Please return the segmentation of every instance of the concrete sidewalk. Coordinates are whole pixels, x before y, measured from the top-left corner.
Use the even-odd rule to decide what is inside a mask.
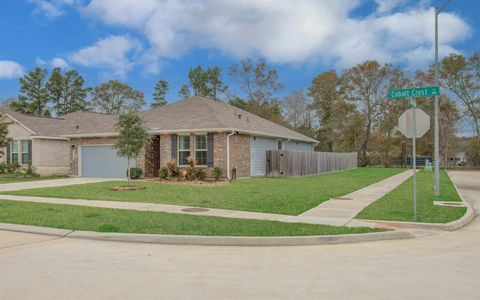
[[[298,216],[288,219],[287,222],[297,222],[329,225],[340,226],[344,226],[351,222],[357,214],[370,204],[387,194],[413,175],[412,169],[406,171],[383,180],[344,196],[331,199],[322,203],[316,207],[303,213]],[[368,226],[368,223],[355,221],[351,226]]]
[[[0,192],[13,191],[38,188],[55,187],[73,185],[93,183],[109,181],[115,180],[118,181],[124,180],[126,179],[110,178],[92,178],[77,177],[73,178],[66,178],[54,179],[31,181],[20,182],[6,183],[0,184]]]

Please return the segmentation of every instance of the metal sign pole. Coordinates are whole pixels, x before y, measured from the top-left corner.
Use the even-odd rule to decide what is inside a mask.
[[[412,103],[413,112],[412,110],[413,123],[413,136],[412,143],[413,175],[413,207],[414,219],[416,222],[417,216],[417,209],[416,188],[416,100],[417,99],[413,98],[411,103]]]

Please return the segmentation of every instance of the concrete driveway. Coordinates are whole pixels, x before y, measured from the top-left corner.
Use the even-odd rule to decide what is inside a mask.
[[[254,298],[273,299],[479,299],[480,293],[480,224],[478,218],[468,226],[458,231],[444,233],[413,239],[351,244],[296,247],[232,247],[186,246],[126,243],[58,238],[0,231],[0,299],[160,299],[250,299]],[[460,193],[473,201],[480,199],[480,173],[469,173],[468,177],[475,176],[477,184],[470,185],[460,178]]]
[[[31,181],[10,183],[0,184],[0,192],[21,190],[28,189],[50,187],[54,187],[72,185],[92,183],[108,181],[117,180],[124,180],[126,179],[104,178],[89,178],[77,177],[75,178],[66,178],[46,180]]]

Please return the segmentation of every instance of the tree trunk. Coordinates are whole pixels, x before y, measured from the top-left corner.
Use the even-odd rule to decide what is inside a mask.
[[[370,121],[367,125],[366,131],[365,133],[365,137],[361,147],[362,155],[362,167],[366,167],[367,165],[367,154],[368,144],[370,137],[371,126],[371,122]]]
[[[130,176],[131,178],[130,173],[130,159],[128,156],[127,161],[127,186],[130,187]]]

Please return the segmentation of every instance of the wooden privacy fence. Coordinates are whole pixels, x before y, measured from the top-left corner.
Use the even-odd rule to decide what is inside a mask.
[[[267,150],[266,153],[266,174],[270,177],[278,177],[301,176],[317,174],[335,171],[347,170],[352,169],[357,167],[357,153],[314,152],[308,152],[281,150]]]

